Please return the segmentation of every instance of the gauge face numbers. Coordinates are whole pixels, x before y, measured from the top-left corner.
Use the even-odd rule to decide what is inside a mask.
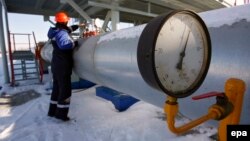
[[[169,18],[162,27],[157,38],[155,47],[154,58],[155,68],[157,77],[162,88],[169,93],[175,95],[186,93],[190,92],[194,87],[196,87],[204,74],[207,65],[208,59],[208,43],[207,38],[202,26],[199,21],[190,14],[184,13],[177,13]]]

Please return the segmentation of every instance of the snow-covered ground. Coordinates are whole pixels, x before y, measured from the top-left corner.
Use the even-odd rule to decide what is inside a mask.
[[[73,119],[68,122],[63,122],[47,116],[47,112],[49,103],[50,96],[46,90],[48,86],[49,82],[48,76],[44,77],[46,78],[44,84],[36,84],[28,82],[23,82],[17,87],[11,87],[7,84],[2,84],[3,74],[1,69],[0,74],[0,85],[4,87],[0,91],[1,94],[4,90],[8,94],[19,92],[31,89],[33,89],[42,95],[38,98],[30,101],[22,105],[13,107],[8,107],[0,104],[0,140],[3,141],[80,141],[157,141],[185,141],[189,140],[196,141],[207,141],[211,140],[210,136],[216,133],[217,129],[203,125],[198,127],[186,134],[178,136],[170,132],[167,127],[164,114],[162,109],[141,101],[134,104],[127,110],[123,112],[118,112],[114,107],[112,103],[95,95],[95,86],[86,90],[73,90],[73,91],[69,116]],[[179,125],[189,121],[188,119],[178,117],[177,121],[177,125]]]

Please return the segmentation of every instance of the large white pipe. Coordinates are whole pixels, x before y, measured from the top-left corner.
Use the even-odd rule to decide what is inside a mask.
[[[119,91],[133,96],[162,108],[166,99],[166,94],[150,87],[143,79],[139,71],[137,60],[137,45],[141,34],[146,25],[146,24],[131,28],[105,34],[100,36],[92,37],[86,40],[79,40],[81,46],[74,51],[74,70],[78,76],[101,85],[103,85]],[[209,70],[204,82],[198,90],[193,94],[196,95],[211,91],[224,91],[224,84],[227,79],[231,77],[236,77],[244,80],[249,86],[250,80],[250,46],[250,25],[249,21],[250,17],[250,5],[227,9],[222,9],[201,13],[200,15],[203,19],[208,27],[212,43],[212,58]],[[180,100],[181,112],[190,117],[196,117],[206,113],[209,106],[215,102],[214,98],[202,100],[194,102],[189,97]],[[250,122],[248,116],[250,115],[249,92],[250,90],[248,86],[246,92],[243,106],[243,110],[241,120],[241,124],[249,124]],[[42,55],[44,59],[49,61],[51,58],[51,46],[49,44],[42,50]],[[43,52],[47,52],[46,56],[43,55]]]
[[[74,52],[74,70],[80,77],[88,80],[111,88],[130,95],[158,106],[163,106],[166,96],[166,94],[160,92],[150,87],[143,79],[140,73],[137,62],[137,47],[140,36],[142,32],[146,25],[140,25],[132,28],[121,30],[104,35],[90,38],[91,39],[86,40],[80,48]]]

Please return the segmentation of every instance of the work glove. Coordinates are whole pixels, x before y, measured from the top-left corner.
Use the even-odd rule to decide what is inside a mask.
[[[74,47],[78,47],[79,45],[78,41],[74,41]]]
[[[86,27],[86,24],[82,23],[81,23],[77,26],[84,28]]]

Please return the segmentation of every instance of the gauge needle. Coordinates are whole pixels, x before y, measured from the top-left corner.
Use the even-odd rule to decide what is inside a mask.
[[[184,46],[184,47],[181,53],[180,52],[180,57],[179,61],[176,66],[177,69],[182,70],[183,58],[185,57],[185,53],[188,41],[190,32],[190,31],[189,29],[188,33]]]

